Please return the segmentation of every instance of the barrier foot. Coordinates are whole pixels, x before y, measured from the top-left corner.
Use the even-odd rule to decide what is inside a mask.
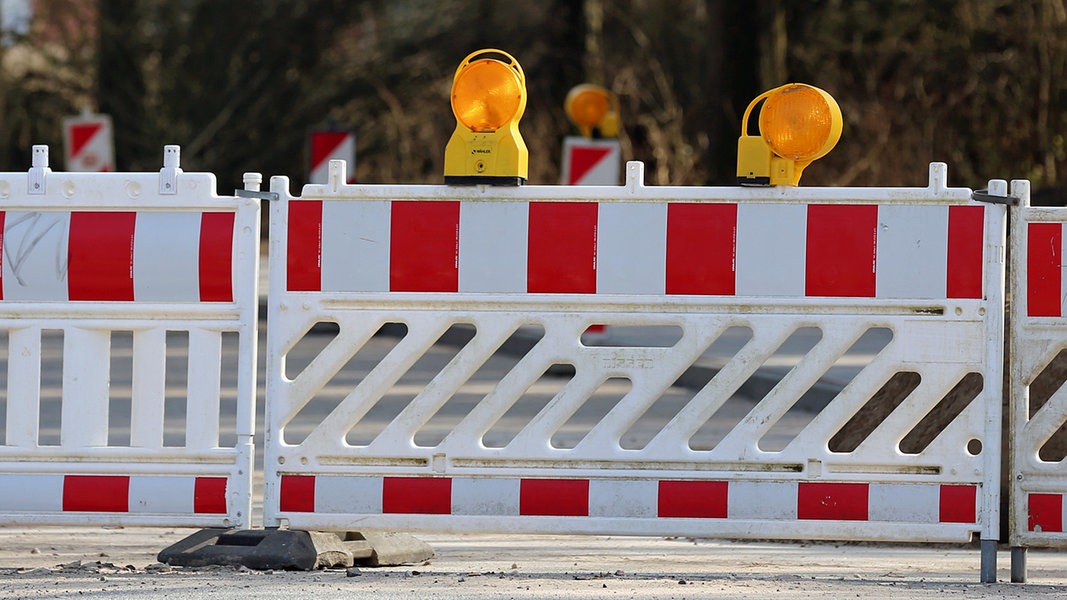
[[[275,529],[251,530],[238,530],[213,528],[200,530],[158,553],[157,560],[162,563],[182,567],[230,566],[261,570],[310,570],[319,568],[351,567],[357,564],[368,566],[386,566],[422,562],[434,556],[434,552],[430,546],[410,535],[398,533],[333,533]]]
[[[1011,547],[1011,577],[1010,581],[1013,583],[1025,583],[1027,571],[1026,558],[1026,547]]]
[[[981,583],[995,583],[997,572],[997,554],[998,540],[987,540],[983,539],[981,542]]]

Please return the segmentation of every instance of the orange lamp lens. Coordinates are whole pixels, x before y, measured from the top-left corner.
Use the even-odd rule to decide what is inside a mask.
[[[578,93],[568,101],[567,108],[573,121],[579,126],[591,128],[599,124],[610,109],[610,100],[606,94],[598,90],[587,90]]]
[[[452,108],[459,122],[472,131],[478,133],[493,133],[508,123],[519,110],[522,97],[522,86],[517,74],[507,64],[491,59],[482,59],[472,63],[462,70],[456,77],[452,87]]]
[[[759,121],[760,131],[771,150],[780,156],[796,160],[807,160],[817,158],[825,154],[837,141],[834,137],[835,114],[825,97],[817,90],[808,86],[795,85],[787,87],[768,97],[760,113]]]

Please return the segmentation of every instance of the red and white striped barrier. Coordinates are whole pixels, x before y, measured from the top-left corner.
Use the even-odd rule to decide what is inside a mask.
[[[197,514],[212,515],[224,515],[228,512],[227,477],[207,477],[103,475],[81,475],[3,474],[0,478],[0,484],[7,492],[0,500],[0,512],[11,514],[25,513],[117,513],[135,517],[139,515],[171,515],[182,518]]]
[[[328,184],[305,186],[300,197],[290,197],[286,178],[272,178],[271,229],[264,525],[287,523],[294,528],[617,533],[773,538],[959,541],[982,536],[983,577],[994,560],[999,527],[1000,385],[988,385],[920,448],[902,449],[902,441],[969,376],[998,383],[1002,374],[1005,207],[975,202],[969,189],[947,187],[945,165],[934,164],[925,188],[707,188],[643,186],[641,163],[630,163],[625,186],[346,186],[343,163],[334,161]],[[700,430],[797,329],[817,330],[821,338],[735,426],[711,445],[693,443]],[[892,337],[784,448],[770,449],[761,441],[848,350],[873,328]],[[752,338],[690,399],[671,409],[636,447],[625,434],[671,387],[726,331],[749,330]],[[831,450],[831,440],[900,372],[915,374],[920,383],[854,448]],[[392,388],[454,326],[473,328],[474,336],[410,398],[400,402]],[[466,385],[514,334],[529,325],[544,333],[487,393]],[[580,338],[591,324],[666,327],[680,332],[673,344],[585,345]],[[630,390],[575,441],[559,446],[554,438],[608,380],[627,382]],[[299,373],[285,373],[287,354],[320,322],[337,323],[340,332]],[[383,325],[403,323],[405,335],[362,373],[346,372]],[[574,375],[530,415],[516,409],[555,365],[573,366]],[[481,398],[457,420],[434,420],[454,396]],[[324,395],[334,399],[327,416],[309,424],[305,408]],[[513,437],[490,439],[495,427],[514,427]]]
[[[10,301],[41,301],[233,302],[233,236],[235,217],[234,212],[122,211],[0,211],[3,230],[0,246],[5,258],[0,276],[0,299]]]
[[[47,147],[34,147],[34,165],[28,173],[0,173],[0,257],[0,336],[5,342],[6,423],[0,448],[0,523],[71,524],[129,524],[175,526],[247,526],[250,522],[255,398],[259,201],[216,195],[213,174],[181,172],[178,146],[167,146],[160,173],[54,173],[48,168]],[[237,374],[223,377],[222,349],[236,343]],[[175,373],[172,354],[188,354],[186,372]],[[125,359],[130,380],[111,381],[121,375]],[[59,354],[61,377],[51,372]],[[223,389],[223,383],[236,387],[235,398]]]
[[[717,203],[513,202],[507,203],[413,200],[396,199],[355,203],[342,200],[294,200],[288,204],[287,281],[289,291],[683,295],[880,298],[980,298],[982,293],[984,215],[982,206],[764,203],[759,204]]]
[[[448,522],[491,518],[497,521],[493,529],[512,531],[540,531],[544,526],[526,517],[575,517],[618,521],[612,524],[575,524],[575,528],[610,534],[690,535],[690,519],[717,520],[726,528],[752,520],[808,522],[803,534],[813,538],[838,537],[820,521],[853,521],[899,523],[905,528],[894,531],[901,540],[914,535],[906,529],[907,524],[960,524],[976,528],[978,521],[978,489],[975,485],[698,480],[528,479],[510,478],[386,477],[295,476],[280,479],[280,509],[288,513],[315,513],[308,518],[329,521],[332,515],[373,514],[377,527],[410,526],[412,515],[442,515],[451,517]],[[444,527],[426,518],[427,528]]]
[[[1010,542],[1012,546],[1012,581],[1023,581],[1026,576],[1025,551],[1026,547],[1067,547],[1067,532],[1064,528],[1064,497],[1067,493],[1067,472],[1056,448],[1064,445],[1062,429],[1067,422],[1067,398],[1057,369],[1049,369],[1056,357],[1067,348],[1067,322],[1065,318],[1064,229],[1067,225],[1067,208],[1031,207],[1029,181],[1012,181],[1011,195],[1019,199],[1021,206],[1012,209],[1011,254],[1011,325],[1009,387],[1010,394],[1011,510],[1009,521]],[[1045,391],[1038,398],[1031,388],[1036,384]],[[1051,447],[1052,455],[1046,454],[1046,445]]]

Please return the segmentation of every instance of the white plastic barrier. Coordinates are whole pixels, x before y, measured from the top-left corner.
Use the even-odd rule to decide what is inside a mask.
[[[0,173],[0,331],[4,353],[4,434],[0,451],[0,524],[125,524],[173,526],[248,526],[250,518],[256,372],[257,284],[259,236],[259,201],[216,195],[213,174],[181,172],[178,146],[167,146],[160,173],[62,173],[49,170],[47,147],[37,146],[29,173]],[[223,345],[235,345],[236,378],[223,377]]]
[[[344,163],[334,161],[328,185],[306,185],[300,198],[289,197],[287,178],[273,177],[271,228],[264,523],[304,529],[540,532],[810,539],[960,541],[979,531],[983,544],[983,579],[994,561],[998,533],[1005,208],[971,201],[972,190],[946,187],[946,165],[933,164],[926,188],[718,188],[644,187],[642,163],[628,163],[625,186],[462,187],[345,185]],[[693,442],[742,384],[799,330],[816,331],[820,340],[711,448]],[[872,329],[892,337],[783,448],[770,448],[766,437],[828,370]],[[625,434],[717,340],[740,328],[752,336],[691,399],[678,404],[645,441],[635,445]],[[423,429],[468,388],[472,376],[524,327],[544,334],[443,433],[428,443]],[[912,374],[920,381],[854,448],[832,450],[831,441],[854,416],[873,410],[879,391],[898,373]],[[473,329],[472,337],[408,401],[396,406],[394,385],[456,325]],[[963,379],[977,376],[990,383],[920,447],[902,449],[902,441],[932,415]],[[631,387],[578,441],[560,445],[554,438],[606,382],[622,380]],[[680,332],[674,343],[586,346],[580,336],[592,324],[669,328]],[[507,442],[491,439],[490,432],[511,418],[544,376],[560,365],[573,366],[573,377],[521,423]],[[388,324],[402,324],[407,334],[364,372],[349,378],[339,376]],[[322,322],[337,323],[339,333],[298,373],[286,366],[289,355]],[[396,413],[367,440],[352,438],[380,410]],[[324,417],[303,432],[292,429],[312,404],[325,405]]]
[[[1011,460],[1010,465],[1011,495],[1010,540],[1012,547],[1012,581],[1024,581],[1026,574],[1025,547],[1067,547],[1066,515],[1067,473],[1062,455],[1064,427],[1067,422],[1067,390],[1063,386],[1063,373],[1050,368],[1059,354],[1067,350],[1067,299],[1064,256],[1067,224],[1067,208],[1031,207],[1029,181],[1013,181],[1011,192],[1020,202],[1020,207],[1012,209],[1011,250],[1011,358],[1010,381]],[[1031,387],[1038,384],[1045,389],[1040,398],[1032,396]],[[1052,378],[1041,382],[1042,377]]]

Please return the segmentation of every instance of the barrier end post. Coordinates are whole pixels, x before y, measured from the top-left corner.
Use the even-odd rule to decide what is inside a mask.
[[[948,164],[941,162],[932,162],[929,166],[929,176],[928,189],[934,193],[940,193],[945,191],[948,186],[947,176]]]
[[[47,175],[52,171],[49,167],[49,153],[47,145],[34,145],[32,148],[32,161],[28,176],[28,194],[46,194],[46,181]]]
[[[631,194],[636,193],[644,186],[644,164],[640,161],[628,161],[626,164],[626,188]]]
[[[163,167],[160,171],[159,194],[164,195],[172,195],[177,194],[177,174],[182,172],[180,165],[180,146],[176,145],[164,145]]]

